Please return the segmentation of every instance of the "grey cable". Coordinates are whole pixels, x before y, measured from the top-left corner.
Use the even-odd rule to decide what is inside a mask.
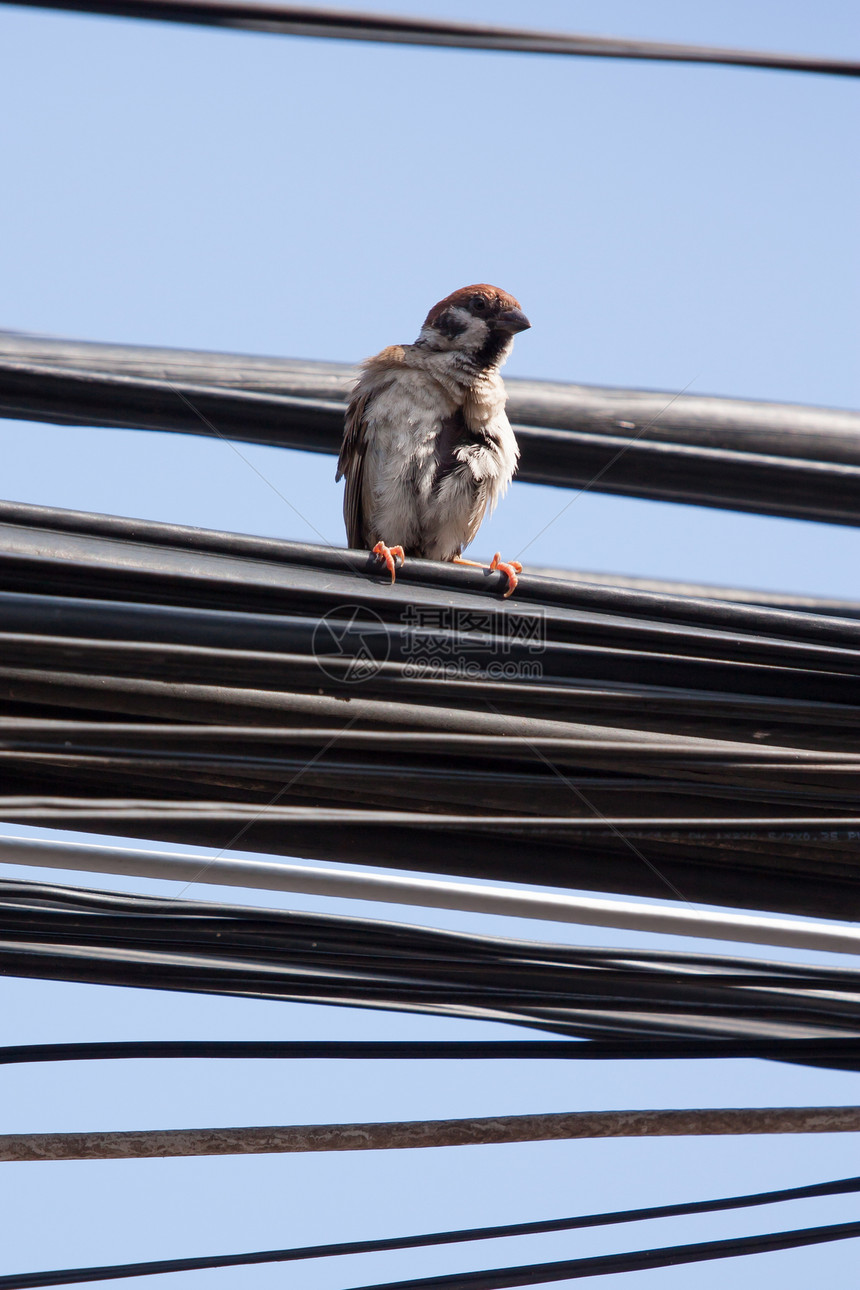
[[[658,905],[548,893],[478,884],[372,874],[350,869],[291,864],[252,858],[214,858],[141,848],[0,836],[0,863],[267,890],[543,920],[701,938],[850,954],[860,953],[860,929],[810,920],[794,920],[671,908]]]

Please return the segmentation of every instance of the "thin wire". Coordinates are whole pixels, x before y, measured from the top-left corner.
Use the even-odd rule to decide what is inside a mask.
[[[586,484],[574,493],[554,518],[549,521],[529,542],[518,551],[516,560],[549,529],[553,526],[577,499],[594,486],[601,477],[639,440],[690,387],[698,378],[698,373],[680,390],[668,402],[649,422],[620,449],[613,456]]]
[[[270,808],[275,805],[314,763],[320,759],[358,720],[357,716],[352,718],[290,779],[254,817],[243,825],[236,833],[181,889],[173,899],[179,899],[207,870],[214,862],[218,860],[237,843]],[[209,428],[214,434],[231,448],[277,496],[289,506],[299,518],[311,528],[328,548],[336,552],[348,563],[345,553],[339,548],[334,547],[320,532],[240,450],[234,442],[220,432],[206,415],[192,403],[182,391],[168,382],[169,387]]]
[[[245,823],[223,847],[202,866],[199,870],[171,899],[177,900],[183,896],[190,886],[200,881],[203,875],[228,851],[232,850],[236,844],[283,796],[332,746],[350,730],[360,718],[357,714],[351,718],[342,729],[336,732],[322,748],[286,783],[277,791],[270,801],[263,806],[254,817]]]
[[[672,881],[666,877],[656,865],[646,857],[632,841],[587,798],[585,794],[564,775],[562,771],[549,760],[542,751],[525,736],[522,737],[530,749],[582,802],[598,818],[650,869],[654,875],[664,883],[680,901],[691,904]],[[503,720],[506,716],[487,699],[486,705]]]
[[[674,893],[679,900],[689,905],[691,903],[674,883],[664,875],[660,869],[610,820],[598,808],[580,789],[567,778],[561,770],[550,761],[540,749],[533,747],[533,751],[580,800],[598,818]]]
[[[343,555],[342,549],[334,546],[316,527],[241,451],[233,440],[224,435],[200,409],[180,390],[169,381],[165,383],[211,431],[219,439],[230,447],[233,451],[298,517],[304,523],[317,535],[326,547]]]
[[[860,62],[801,54],[784,54],[678,44],[663,42],[509,28],[273,3],[188,0],[74,0],[12,0],[31,7],[116,15],[121,17],[248,29],[284,35],[538,54],[720,64],[860,77]]]
[[[284,1262],[470,1242],[574,1230],[745,1208],[810,1198],[860,1192],[860,1178],[848,1178],[832,1182],[714,1200],[602,1213],[576,1217],[431,1233],[409,1237],[385,1238],[241,1254],[172,1259],[34,1273],[20,1273],[0,1278],[0,1290],[30,1290],[35,1287],[233,1266],[245,1266],[270,1262]]]
[[[686,1264],[794,1248],[852,1238],[860,1236],[860,1221],[743,1238],[659,1248],[648,1250],[477,1272],[470,1272],[355,1287],[351,1290],[504,1290],[515,1287]]]

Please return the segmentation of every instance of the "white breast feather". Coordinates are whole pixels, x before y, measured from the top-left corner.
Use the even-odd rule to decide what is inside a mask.
[[[368,541],[423,549],[428,558],[448,560],[470,542],[484,514],[489,514],[507,489],[516,467],[518,452],[515,438],[505,412],[505,388],[497,371],[486,374],[470,387],[465,385],[464,374],[450,354],[425,354],[408,346],[405,357],[408,365],[368,399],[366,411],[367,445],[363,480],[362,509]],[[468,446],[460,456],[470,473],[452,472],[434,489],[438,465],[437,444],[443,421],[462,406],[467,428],[484,431],[490,442]]]

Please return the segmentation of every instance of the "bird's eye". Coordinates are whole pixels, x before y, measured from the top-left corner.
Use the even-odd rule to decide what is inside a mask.
[[[485,298],[479,295],[476,295],[472,297],[471,303],[474,310],[478,312],[484,312],[487,307],[487,302]]]

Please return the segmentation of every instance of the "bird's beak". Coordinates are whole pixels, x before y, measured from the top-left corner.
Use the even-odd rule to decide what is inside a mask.
[[[520,309],[508,309],[498,316],[494,321],[494,325],[498,328],[512,333],[517,333],[530,328],[531,325],[528,319]]]

